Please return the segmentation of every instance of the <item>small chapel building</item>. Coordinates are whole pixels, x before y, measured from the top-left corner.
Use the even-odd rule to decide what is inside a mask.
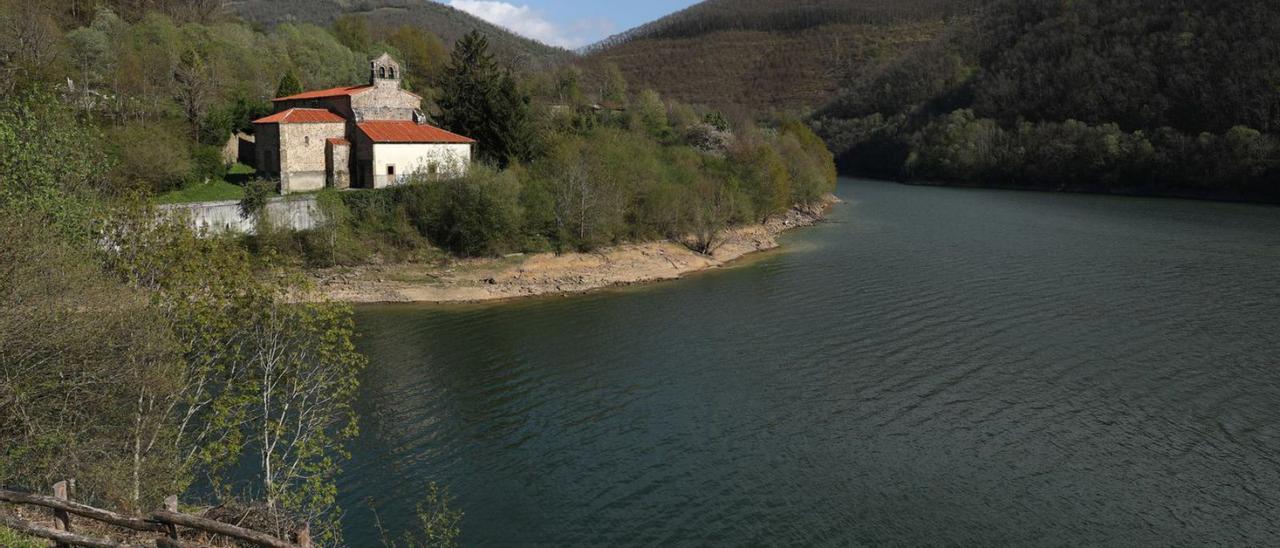
[[[371,61],[369,84],[306,92],[273,100],[275,113],[255,121],[257,167],[260,173],[279,177],[281,194],[319,190],[325,188],[384,188],[405,182],[409,176],[424,176],[430,178],[456,178],[468,173],[476,144],[475,140],[429,125],[421,108],[422,98],[403,89],[401,67],[388,54]]]

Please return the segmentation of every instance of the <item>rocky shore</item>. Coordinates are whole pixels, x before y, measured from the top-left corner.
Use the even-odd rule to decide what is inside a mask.
[[[728,229],[722,233],[721,244],[709,255],[697,253],[680,244],[668,241],[621,245],[587,253],[518,255],[500,259],[462,259],[443,264],[403,264],[337,268],[315,271],[313,275],[319,297],[348,303],[457,303],[489,301],[546,295],[580,293],[604,288],[676,279],[691,273],[721,267],[746,255],[779,247],[776,236],[790,229],[814,225],[824,217],[828,208],[840,200],[829,195],[822,204],[797,208],[757,225]]]

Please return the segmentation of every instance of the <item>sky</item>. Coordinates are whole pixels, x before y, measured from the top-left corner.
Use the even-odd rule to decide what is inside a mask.
[[[513,31],[519,34],[545,43],[570,49],[577,49],[694,4],[698,0],[513,0],[509,1],[489,0],[437,0],[446,4]]]

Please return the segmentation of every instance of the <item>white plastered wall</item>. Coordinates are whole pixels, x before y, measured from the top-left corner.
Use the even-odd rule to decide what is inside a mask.
[[[437,175],[442,178],[454,178],[466,175],[471,163],[472,146],[468,144],[373,144],[373,171],[375,188],[382,188],[405,182],[411,175],[420,174],[425,175],[431,173],[431,167],[435,166]],[[387,176],[388,166],[395,166],[396,180],[392,180]]]

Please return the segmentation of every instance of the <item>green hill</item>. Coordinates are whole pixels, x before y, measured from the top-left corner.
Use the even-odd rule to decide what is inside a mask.
[[[283,23],[294,22],[309,23],[327,26],[343,15],[354,14],[366,17],[372,26],[390,28],[408,25],[433,33],[450,45],[472,30],[478,30],[488,37],[492,48],[499,57],[529,68],[538,69],[556,65],[573,57],[571,52],[522,37],[452,7],[427,0],[232,0],[227,3],[227,10],[247,21],[269,27]]]
[[[1280,199],[1280,62],[1280,4],[1270,0],[1197,1],[1193,0],[1002,0],[972,19],[955,22],[944,35],[858,80],[815,117],[815,124],[836,152],[845,171],[906,179],[1036,188],[1270,200]]]
[[[685,102],[754,112],[802,110],[819,106],[833,97],[843,86],[875,66],[889,62],[909,50],[940,35],[948,18],[967,15],[980,0],[710,0],[611,38],[588,49],[587,62],[616,63],[635,89],[651,88]]]

